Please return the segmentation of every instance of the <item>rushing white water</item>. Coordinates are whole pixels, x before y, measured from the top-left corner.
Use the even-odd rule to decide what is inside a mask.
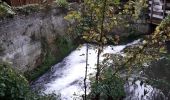
[[[35,83],[37,86],[37,84],[41,84],[44,88],[44,90],[41,90],[46,94],[54,93],[57,94],[61,94],[61,99],[64,100],[81,100],[81,95],[84,94],[83,81],[85,73],[86,57],[86,44],[84,44],[74,51],[69,55],[61,62],[52,67],[51,71],[50,71],[46,74],[38,79]],[[94,74],[96,66],[95,65],[97,61],[97,52],[95,48],[94,50],[94,46],[90,45],[89,50],[89,60],[88,65],[89,63],[88,70],[88,75]],[[108,46],[104,47],[104,50],[102,54],[101,55],[105,53],[116,53],[123,54],[122,50],[127,46],[135,44],[139,42],[139,40],[138,40],[126,45],[112,46]],[[145,87],[140,87],[142,88],[137,89],[134,94],[138,94],[143,92]],[[133,87],[133,85],[128,88],[126,89],[132,89]],[[137,83],[138,87],[140,85],[139,82]]]
[[[85,73],[86,59],[86,54],[85,56],[86,50],[86,45],[82,45],[81,47],[73,52],[60,63],[65,63],[64,70],[56,70],[55,74],[57,74],[61,73],[61,77],[57,78],[46,84],[45,83],[46,90],[43,92],[48,93],[53,93],[51,92],[59,93],[57,92],[61,93],[61,96],[62,100],[73,100],[73,98],[79,99],[77,98],[81,95],[84,93],[83,90],[83,81]],[[96,73],[95,72],[96,65],[95,67],[95,65],[97,61],[97,50],[92,47],[90,47],[89,50],[89,56],[88,65],[89,63],[88,70],[88,75]],[[125,46],[123,45],[121,46],[109,46],[105,47],[104,52],[105,53],[120,53],[120,52]],[[57,67],[61,65],[60,64],[58,64],[53,67]],[[78,97],[75,96],[73,94],[79,95],[78,96]]]

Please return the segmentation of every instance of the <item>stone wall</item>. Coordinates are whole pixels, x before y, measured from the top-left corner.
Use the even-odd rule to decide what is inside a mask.
[[[149,24],[144,20],[138,20],[136,21],[132,22],[134,21],[127,23],[118,23],[118,25],[114,26],[114,29],[112,31],[113,33],[121,36],[127,36],[131,34],[140,35],[150,34],[148,33],[150,29],[150,28]],[[128,19],[125,19],[125,21],[128,21]]]
[[[23,72],[30,70],[41,64],[43,52],[42,47],[42,39],[46,40],[48,45],[52,44],[55,40],[58,35],[64,35],[66,32],[68,25],[68,21],[67,23],[65,19],[64,21],[64,17],[67,12],[67,10],[53,6],[51,6],[40,10],[26,14],[19,13],[15,15],[11,18],[7,18],[3,20],[0,20],[0,61],[10,62],[17,69]]]

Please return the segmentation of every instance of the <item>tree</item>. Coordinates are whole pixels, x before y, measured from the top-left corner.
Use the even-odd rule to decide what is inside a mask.
[[[83,7],[81,10],[82,11],[71,11],[69,15],[65,18],[69,19],[68,18],[74,19],[75,23],[78,24],[74,27],[77,28],[73,31],[76,32],[82,35],[85,40],[89,42],[93,42],[97,44],[98,45],[97,62],[97,67],[96,80],[96,84],[100,83],[99,82],[100,74],[100,67],[99,63],[100,59],[100,55],[102,51],[103,47],[103,45],[107,43],[106,34],[110,32],[116,22],[115,20],[114,13],[113,8],[114,10],[114,6],[116,6],[119,4],[119,0],[84,0]],[[86,81],[83,83],[86,83],[87,72],[87,61],[86,63],[86,72],[84,81]],[[98,100],[99,100],[100,94],[101,93],[97,93],[95,99]],[[86,100],[86,84],[85,85],[85,100]],[[87,52],[88,52],[88,46],[87,48]],[[110,38],[113,39],[114,41],[114,38]],[[87,54],[89,53],[85,53]]]
[[[103,49],[103,45],[105,45],[109,39],[115,43],[117,43],[119,39],[116,37],[108,38],[107,34],[111,32],[115,25],[118,25],[118,17],[122,17],[123,18],[127,16],[130,16],[134,18],[138,18],[143,7],[146,7],[146,0],[140,0],[140,2],[135,2],[138,0],[130,0],[124,5],[124,9],[123,12],[119,12],[118,14],[115,14],[114,9],[116,7],[120,4],[119,0],[84,0],[82,9],[78,11],[70,11],[67,17],[65,18],[70,19],[72,19],[76,25],[72,28],[74,33],[76,33],[81,36],[85,41],[96,43],[98,46],[96,70],[97,70],[95,80],[96,87],[99,86],[101,78],[101,70],[104,65],[103,64],[101,68],[100,61],[100,55]],[[148,38],[143,40],[141,44],[139,46],[135,46],[125,50],[125,51],[128,56],[124,58],[121,58],[124,60],[116,62],[118,63],[114,65],[114,70],[112,75],[114,76],[118,74],[117,73],[123,69],[127,69],[129,75],[132,70],[135,67],[139,66],[145,62],[149,62],[154,59],[158,58],[159,56],[158,52],[162,49],[162,46],[159,44],[161,40],[159,39],[164,38],[165,41],[165,35],[160,34],[160,36],[158,32],[156,32]],[[120,56],[110,54],[106,57],[106,61],[107,63],[107,59],[112,59],[116,63],[115,59]],[[86,89],[87,67],[88,63],[86,60],[86,72],[84,81],[85,87],[85,100],[87,99],[86,94]],[[99,100],[101,92],[97,91],[94,98],[95,100]],[[86,56],[88,56],[88,46],[87,44],[87,49]],[[141,7],[141,9],[138,8]]]

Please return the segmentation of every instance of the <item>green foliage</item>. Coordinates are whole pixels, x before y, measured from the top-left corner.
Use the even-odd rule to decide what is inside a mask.
[[[169,28],[170,21],[170,16],[166,16],[168,17],[164,19],[159,26],[157,26],[154,32],[149,36],[143,39],[141,43],[136,46],[133,46],[125,50],[126,55],[127,53],[127,58],[132,60],[127,62],[133,62],[133,65],[137,64],[140,65],[144,63],[148,62],[148,63],[153,60],[157,60],[161,58],[160,57],[167,54],[166,45],[166,41],[169,41],[170,39],[170,33],[169,35],[170,31],[169,29],[170,27]]]
[[[148,5],[147,4],[147,0],[129,0],[124,6],[123,14],[128,15],[136,19],[138,19],[138,18],[143,16],[143,14],[144,16],[146,12],[145,9],[146,9]]]
[[[63,7],[67,8],[68,7],[68,3],[67,0],[55,0],[55,1],[59,7]]]
[[[29,94],[29,89],[27,80],[22,76],[20,75],[6,64],[0,64],[0,77],[1,75],[0,80],[0,99],[3,100],[22,100],[20,99],[27,100],[25,99],[29,98],[30,92]]]
[[[113,4],[117,4],[116,5],[120,4],[120,1],[122,0],[113,0]]]
[[[96,100],[99,100],[100,96],[103,100],[111,98],[114,99],[118,99],[124,95],[123,88],[123,82],[116,76],[111,74],[112,72],[106,71],[107,74],[104,74],[100,75],[101,72],[100,72],[102,68],[100,68],[99,64],[100,54],[102,51],[101,49],[103,45],[107,43],[109,38],[112,42],[113,43],[118,43],[119,37],[120,36],[112,36],[108,38],[108,36],[107,34],[111,32],[115,25],[119,25],[118,24],[117,16],[115,16],[114,7],[117,7],[119,3],[119,0],[84,0],[82,7],[80,11],[71,11],[65,18],[77,24],[74,27],[73,25],[70,33],[75,33],[80,36],[85,40],[89,42],[93,42],[97,44],[98,44],[98,51],[97,56],[98,54],[97,63],[97,67],[96,80],[92,80],[92,88],[91,97],[92,99],[96,97]],[[102,77],[106,77],[102,79],[99,78]]]
[[[26,79],[26,78],[17,72],[7,64],[5,63],[1,63],[0,66],[0,77],[1,75],[0,80],[0,100],[55,100],[57,99],[53,96],[55,95],[50,95],[40,96],[31,91],[27,80]]]
[[[117,72],[123,69],[127,69],[129,74],[131,72],[135,69],[133,68],[141,69],[142,66],[143,68],[143,64],[148,64],[152,61],[154,61],[160,59],[162,56],[167,55],[166,45],[166,41],[169,41],[170,39],[170,29],[169,31],[170,16],[166,17],[168,18],[165,18],[152,34],[148,36],[143,38],[143,41],[141,38],[141,40],[138,44],[130,46],[124,49],[124,51],[126,55],[125,57],[122,57],[121,60],[115,60],[120,58],[120,57],[113,54],[107,54],[106,56],[106,60],[110,59],[112,62],[117,63],[118,61],[118,64],[111,64],[109,65],[113,65],[117,67],[118,68],[114,70]]]
[[[42,65],[38,66],[38,67],[31,71],[25,72],[24,75],[29,81],[32,81],[39,77],[43,74],[48,70],[50,69],[52,65],[53,65],[57,62],[55,58],[51,53],[47,53],[43,62]]]
[[[92,84],[92,90],[90,96],[93,96],[89,98],[94,98],[92,97],[96,95],[94,94],[101,93],[101,99],[104,100],[118,100],[122,99],[125,95],[124,88],[124,82],[121,78],[116,75],[113,75],[113,72],[111,68],[108,68],[102,73],[101,78],[99,82],[99,84],[93,83]]]
[[[156,27],[155,31],[150,35],[144,38],[141,42],[136,45],[131,46],[127,47],[124,51],[126,54],[126,56],[125,57],[121,59],[121,64],[119,60],[119,62],[117,65],[119,66],[118,70],[121,70],[126,68],[131,72],[136,68],[140,69],[141,66],[143,70],[145,67],[146,69],[146,76],[151,84],[156,87],[160,89],[164,92],[168,93],[169,91],[169,86],[170,86],[168,81],[169,73],[169,61],[164,59],[167,54],[166,45],[166,41],[169,41],[170,39],[170,26],[169,28],[170,22],[170,16],[169,16],[163,20],[160,25]],[[147,68],[143,65],[151,65],[151,67]],[[111,55],[110,54],[111,59],[115,59],[117,58],[111,57]],[[114,62],[115,62],[115,60],[111,61]]]
[[[60,55],[58,55],[58,58],[63,58],[64,55],[65,57],[66,53],[67,55],[69,51],[73,50],[76,46],[76,44],[73,44],[73,41],[67,37],[58,36],[58,38],[56,38],[56,45],[60,52]]]
[[[75,48],[76,48],[76,44],[71,43],[74,42],[70,39],[66,37],[68,36],[63,37],[65,36],[57,36],[56,40],[54,44],[55,48],[57,51],[57,55],[53,54],[52,53],[51,49],[48,44],[46,40],[46,39],[43,38],[42,41],[42,48],[44,56],[44,59],[42,64],[33,70],[31,71],[29,71],[24,74],[29,81],[35,80],[37,78],[43,74],[48,70],[55,64],[60,61]]]
[[[36,4],[28,4],[30,5],[25,5],[21,7],[17,7],[16,6],[15,11],[20,14],[29,15],[29,14],[37,12],[41,10],[42,8],[40,5]]]
[[[7,3],[3,2],[0,1],[0,17],[9,16],[10,15],[14,15],[15,13],[12,9]]]
[[[114,15],[114,7],[115,7],[119,4],[119,0],[107,0],[106,2],[103,0],[84,0],[84,2],[80,11],[73,11],[69,12],[67,16],[65,18],[69,20],[73,21],[77,24],[73,26],[72,25],[72,29],[70,33],[76,33],[81,36],[82,36],[83,39],[90,42],[94,42],[99,44],[103,43],[103,44],[107,43],[107,41],[106,34],[112,31],[113,27],[117,24],[116,18]],[[111,42],[115,42],[114,37],[111,37],[113,41]],[[110,6],[110,5],[114,5],[115,6]],[[101,36],[102,33],[102,38]]]
[[[148,48],[152,44],[146,45],[148,42],[144,41],[139,44],[139,45],[140,46],[136,45],[133,47],[126,48],[125,53],[126,53],[126,57],[120,56],[122,55],[109,54],[105,56],[106,58],[104,64],[99,66],[99,62],[101,50],[102,46],[107,43],[109,39],[113,41],[113,43],[117,44],[120,36],[116,36],[108,38],[108,33],[112,32],[112,29],[116,26],[121,25],[119,24],[124,25],[128,27],[130,22],[135,22],[141,14],[142,9],[146,7],[147,7],[146,2],[146,0],[129,0],[125,6],[124,4],[124,8],[123,12],[119,12],[118,14],[115,14],[114,9],[115,11],[114,7],[118,7],[119,1],[115,2],[114,0],[84,0],[83,6],[81,10],[79,11],[71,11],[65,18],[75,22],[76,26],[71,27],[73,28],[71,33],[76,33],[81,36],[82,36],[82,38],[89,42],[94,42],[99,45],[98,48],[97,68],[96,79],[94,83],[93,85],[92,83],[92,92],[93,96],[97,96],[96,97],[100,95],[102,99],[108,99],[108,97],[116,99],[118,99],[119,96],[123,96],[123,92],[119,92],[123,90],[123,83],[121,84],[120,80],[115,75],[121,71],[122,70],[127,70],[127,74],[128,74],[132,71],[133,67],[137,68],[137,67],[142,65],[144,62],[148,62],[154,59],[158,58],[159,55],[154,53],[160,50],[154,48],[159,45],[155,45],[151,48]],[[110,72],[113,74],[102,74],[103,69],[108,66],[113,68],[115,70]],[[117,86],[113,83],[120,84]],[[103,77],[108,77],[106,78],[101,78]],[[152,54],[151,56],[148,54]],[[146,49],[147,46],[148,49]]]
[[[148,10],[147,6],[148,8],[148,3],[147,2],[149,1],[145,0],[135,0],[135,2],[134,6],[135,10],[133,11],[135,11],[134,16],[137,18],[145,16],[145,13],[147,13],[147,8]]]

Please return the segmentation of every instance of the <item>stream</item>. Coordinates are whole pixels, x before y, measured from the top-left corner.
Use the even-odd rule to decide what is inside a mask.
[[[88,44],[84,44],[80,46],[66,57],[59,63],[55,65],[46,73],[34,82],[33,82],[32,86],[33,88],[42,92],[46,94],[50,94],[53,93],[61,96],[61,100],[82,100],[81,94],[82,96],[84,93],[84,86],[83,82],[85,73],[86,57],[86,45]],[[142,85],[140,80],[135,81],[135,84],[132,84],[133,82],[129,80],[124,86],[124,87],[126,94],[126,98],[123,99],[126,100],[166,100],[166,99],[161,91],[152,87],[151,85],[143,84]],[[94,45],[89,45],[89,58],[88,65],[89,63],[88,70],[88,75],[94,75],[95,73],[95,65],[97,61],[97,51],[98,50],[94,49]],[[108,45],[110,46],[105,46],[104,49],[103,53],[101,55],[101,60],[103,59],[102,55],[105,53],[121,54],[125,54],[121,51],[128,46],[133,45],[139,43],[139,40],[136,40],[135,42],[129,43],[125,45],[120,45],[114,46]],[[90,82],[88,79],[88,83]]]

